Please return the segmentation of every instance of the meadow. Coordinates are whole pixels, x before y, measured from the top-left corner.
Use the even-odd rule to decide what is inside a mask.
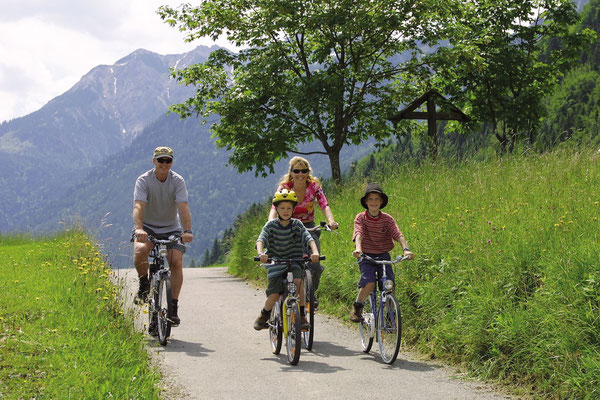
[[[550,153],[493,157],[483,160],[425,162],[419,165],[404,166],[389,162],[379,165],[378,172],[369,180],[380,182],[391,200],[384,210],[395,217],[416,257],[414,261],[401,263],[397,270],[397,293],[403,312],[403,346],[432,359],[440,359],[458,366],[474,376],[506,384],[516,393],[536,397],[592,399],[600,397],[600,285],[599,160],[593,150],[558,149]],[[352,256],[352,228],[355,215],[363,210],[359,202],[364,193],[366,179],[355,179],[339,187],[328,186],[326,194],[340,227],[338,235],[325,233],[321,236],[322,252],[327,258],[319,296],[324,310],[345,319],[355,298],[359,272]],[[266,203],[262,211],[241,218],[228,259],[230,272],[247,278],[264,281],[264,271],[252,261],[255,241],[269,212]],[[400,254],[397,247],[391,255]]]
[[[120,289],[111,278],[111,270],[105,263],[103,257],[85,233],[79,230],[72,230],[53,237],[33,239],[28,237],[0,237],[0,282],[4,283],[0,295],[0,398],[12,399],[121,398],[155,399],[161,397],[160,374],[150,361],[143,334],[135,331],[131,311],[123,310],[119,295]]]

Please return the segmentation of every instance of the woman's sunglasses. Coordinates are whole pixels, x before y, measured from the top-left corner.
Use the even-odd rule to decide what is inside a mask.
[[[158,158],[157,161],[162,164],[168,164],[172,162],[172,159],[170,158],[163,157],[165,158]]]
[[[309,172],[309,169],[305,168],[307,169],[294,169],[291,171],[297,174],[299,173],[303,173],[305,174]]]

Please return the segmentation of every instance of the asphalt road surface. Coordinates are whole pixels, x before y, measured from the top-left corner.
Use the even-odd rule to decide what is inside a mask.
[[[250,399],[283,398],[287,400],[300,399],[436,399],[510,399],[482,383],[466,380],[452,369],[429,361],[422,361],[414,354],[401,351],[393,366],[382,362],[376,342],[369,354],[362,353],[357,328],[317,312],[315,319],[315,338],[312,352],[303,349],[297,366],[288,365],[284,344],[279,355],[272,354],[267,330],[255,331],[252,326],[265,300],[264,288],[255,288],[244,281],[228,274],[225,268],[184,269],[184,284],[179,303],[180,326],[172,329],[170,341],[166,347],[160,346],[155,338],[147,337],[148,349],[166,376],[164,397],[170,399]],[[126,281],[127,289],[126,297],[129,305],[137,288],[137,279],[134,270],[121,270],[117,276]],[[148,318],[143,309],[132,306],[138,313],[137,326],[142,330]]]

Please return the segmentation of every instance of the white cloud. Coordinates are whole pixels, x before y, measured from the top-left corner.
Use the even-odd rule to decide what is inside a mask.
[[[35,111],[53,98],[65,92],[93,67],[102,64],[112,64],[140,47],[161,54],[174,54],[189,51],[201,44],[213,45],[209,40],[185,43],[184,34],[164,23],[156,12],[161,5],[177,6],[184,1],[146,0],[20,0],[3,0],[0,16],[0,111],[0,121],[12,119]],[[223,46],[227,46],[226,42],[217,42]]]

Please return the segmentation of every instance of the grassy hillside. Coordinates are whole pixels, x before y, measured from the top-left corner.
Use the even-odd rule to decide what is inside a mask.
[[[414,348],[431,357],[444,359],[463,366],[478,376],[518,385],[526,390],[533,389],[538,395],[562,398],[598,398],[600,375],[600,224],[599,161],[592,151],[558,150],[544,155],[512,156],[486,161],[442,162],[411,167],[386,165],[379,181],[391,199],[386,210],[395,217],[417,259],[400,265],[397,276],[398,295],[404,315],[404,346]],[[327,257],[320,293],[326,309],[345,318],[355,297],[359,271],[351,256],[353,218],[362,209],[359,202],[367,182],[355,181],[338,190],[328,188],[327,195],[340,229],[338,235],[322,235],[322,251]],[[244,277],[264,279],[264,272],[252,260],[254,242],[268,214],[266,206],[261,214],[246,216],[238,227],[234,245],[229,256],[230,271]]]
[[[160,395],[160,375],[149,363],[149,357],[144,347],[143,333],[135,332],[131,316],[124,313],[118,300],[118,289],[109,278],[111,271],[105,265],[96,249],[82,232],[70,232],[56,237],[36,240],[20,237],[0,237],[0,282],[4,282],[0,297],[0,398],[15,399],[45,398],[49,399],[84,398],[91,399],[118,398],[155,399]]]

